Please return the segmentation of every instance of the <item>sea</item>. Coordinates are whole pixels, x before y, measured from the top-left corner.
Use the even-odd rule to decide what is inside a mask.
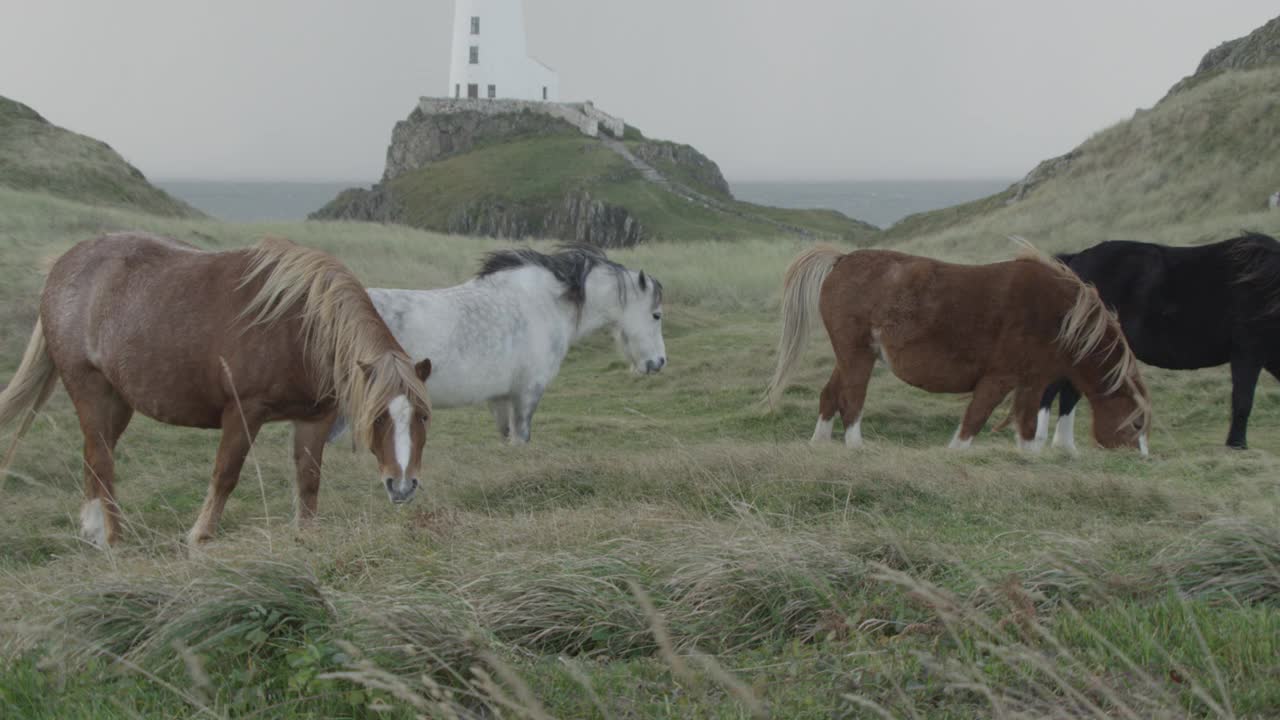
[[[731,181],[732,192],[738,199],[758,204],[801,209],[820,208],[837,210],[851,217],[885,228],[911,214],[938,209],[978,199],[1002,191],[1013,183],[1014,179],[972,179],[966,180]],[[185,180],[158,180],[155,184],[213,217],[232,222],[265,222],[301,220],[331,200],[342,190],[352,187],[369,187],[370,181],[297,182]]]

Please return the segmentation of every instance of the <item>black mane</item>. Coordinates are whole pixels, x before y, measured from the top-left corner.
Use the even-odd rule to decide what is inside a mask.
[[[506,271],[527,267],[538,267],[550,272],[565,289],[564,298],[580,309],[585,302],[586,281],[591,272],[597,268],[607,269],[618,278],[618,291],[621,299],[625,299],[629,284],[624,281],[627,271],[625,267],[608,259],[604,251],[595,246],[579,244],[560,246],[555,254],[545,254],[529,248],[521,248],[493,251],[486,255],[477,274],[478,279]],[[647,282],[653,283],[656,301],[660,302],[662,291],[661,284],[641,274],[641,290],[647,289]]]

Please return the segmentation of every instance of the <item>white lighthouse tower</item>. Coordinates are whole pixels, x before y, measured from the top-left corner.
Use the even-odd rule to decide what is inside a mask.
[[[527,55],[523,0],[455,0],[454,30],[448,98],[509,99],[532,101],[559,101],[558,77],[555,71]]]

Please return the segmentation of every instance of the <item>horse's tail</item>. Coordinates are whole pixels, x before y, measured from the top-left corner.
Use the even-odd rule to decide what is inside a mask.
[[[786,380],[794,370],[811,332],[819,319],[819,302],[821,289],[837,260],[845,254],[834,246],[823,244],[806,250],[793,261],[786,271],[784,279],[782,309],[782,329],[778,347],[778,363],[773,377],[766,390],[765,400],[771,408],[775,406],[785,388]]]
[[[32,335],[18,369],[8,386],[0,394],[0,429],[16,421],[20,422],[6,453],[0,461],[0,477],[5,474],[15,455],[18,445],[32,424],[38,412],[55,389],[58,377],[56,368],[49,353],[41,322],[38,318]]]

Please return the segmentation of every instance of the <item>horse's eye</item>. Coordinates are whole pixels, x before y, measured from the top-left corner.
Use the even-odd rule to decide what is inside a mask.
[[[662,312],[658,312],[653,314],[653,319],[657,321],[661,321],[662,317]]]

